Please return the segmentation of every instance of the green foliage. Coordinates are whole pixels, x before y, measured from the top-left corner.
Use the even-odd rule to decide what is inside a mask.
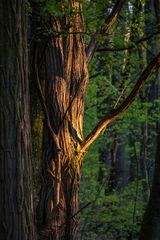
[[[57,16],[62,16],[62,11],[61,2],[59,1],[53,0],[55,1],[51,0],[43,0],[39,1],[41,2],[41,8],[42,12],[46,14],[47,15],[53,15],[59,17]]]
[[[122,191],[115,191],[111,194],[107,195],[105,194],[104,187],[98,186],[99,187],[96,193],[95,197],[93,197],[93,191],[98,187],[95,181],[95,185],[91,182],[90,188],[85,184],[86,188],[85,192],[81,192],[81,202],[82,206],[90,202],[92,203],[85,209],[81,213],[81,225],[80,234],[83,240],[90,240],[94,235],[94,239],[102,239],[109,238],[114,239],[119,237],[119,239],[127,240],[132,234],[133,238],[131,239],[138,239],[138,235],[140,228],[142,218],[144,211],[145,203],[144,205],[143,199],[142,192],[143,194],[142,185],[142,181],[138,181],[138,195],[136,195],[137,187],[137,182],[130,184]]]
[[[84,165],[82,173],[82,179],[80,195],[80,199],[81,207],[86,206],[82,211],[80,217],[80,224],[79,239],[87,240],[116,239],[127,240],[129,239],[138,240],[139,233],[145,206],[144,197],[144,186],[147,180],[142,178],[140,167],[140,160],[142,148],[144,143],[142,131],[143,126],[150,130],[147,137],[146,149],[147,153],[146,160],[149,176],[152,176],[152,169],[154,165],[154,145],[153,141],[156,135],[156,125],[160,120],[159,112],[160,106],[160,101],[154,96],[150,97],[150,92],[156,82],[155,76],[151,77],[138,98],[134,102],[130,108],[114,123],[107,130],[96,142],[91,148],[84,161]],[[96,53],[89,67],[91,77],[86,97],[85,120],[85,135],[90,132],[101,117],[115,107],[120,105],[132,90],[140,74],[147,64],[146,53],[146,43],[134,51],[110,52]],[[118,146],[123,146],[123,152],[125,156],[125,161],[128,171],[128,178],[131,159],[137,158],[136,177],[135,181],[131,183],[126,182],[122,189],[115,189],[111,194],[107,193],[109,173],[109,168],[106,168],[106,164],[100,163],[99,154],[99,146],[103,146],[109,149],[110,144],[112,144],[115,132],[117,137]],[[134,41],[139,38],[144,32],[144,17],[143,13],[139,13],[134,23],[132,23],[132,13],[125,10],[124,21],[117,25],[115,32],[111,32],[106,38],[102,38],[101,43],[104,48],[120,48],[128,44],[130,46],[129,38],[132,29],[134,35],[133,46],[137,47]],[[90,15],[93,9],[89,8],[89,16],[85,15],[85,19],[90,19],[89,23],[86,27],[88,31],[92,32],[98,26],[103,26],[103,22],[95,22],[95,16]],[[98,176],[100,167],[102,167],[104,174],[102,183],[98,183]],[[96,2],[92,4],[89,0],[85,6],[86,10],[89,3],[91,5],[100,18],[100,12],[98,13]],[[121,93],[124,88],[126,89],[120,98]],[[133,143],[129,143],[132,137]],[[109,150],[106,150],[106,156],[108,154]]]
[[[29,2],[27,1],[25,2],[26,6],[26,12],[28,16],[32,15],[32,8]]]
[[[60,17],[60,18],[64,17],[68,17],[68,19],[72,20],[76,14],[80,13],[80,10],[78,8],[74,7],[72,7],[71,2],[72,1],[63,1],[65,2],[54,0],[41,0],[42,6],[42,11],[47,15],[54,15],[56,17]],[[81,1],[82,0],[78,1],[81,2]]]

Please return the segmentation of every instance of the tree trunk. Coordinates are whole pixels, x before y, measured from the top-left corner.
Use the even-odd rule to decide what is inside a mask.
[[[78,202],[80,174],[82,162],[82,159],[78,158],[78,151],[83,138],[82,126],[83,124],[82,120],[84,104],[83,100],[88,76],[86,61],[85,48],[82,35],[78,32],[83,32],[83,22],[81,14],[81,2],[73,2],[71,8],[78,10],[79,13],[72,15],[69,22],[69,17],[62,21],[56,18],[50,20],[47,26],[58,33],[68,25],[70,34],[54,36],[48,42],[46,50],[46,74],[45,95],[46,117],[44,122],[43,145],[42,168],[42,183],[38,208],[38,219],[42,230],[40,233],[40,238],[57,240],[64,239],[69,240],[76,239],[76,235],[78,223],[76,215],[78,208]]]
[[[130,134],[129,139],[129,146],[132,150],[129,157],[130,159],[129,174],[129,182],[134,182],[138,176],[137,161],[138,161],[135,147],[135,140],[132,134],[131,136]]]
[[[140,148],[140,162],[141,176],[143,180],[143,196],[144,202],[148,202],[150,193],[150,189],[149,182],[147,166],[147,137],[148,139],[147,130],[147,123],[143,123],[143,125],[141,127],[141,134],[142,138]]]
[[[158,29],[160,22],[160,1],[158,0],[153,0],[151,1],[147,0],[145,4],[145,10],[146,14],[145,21],[145,32],[147,37],[150,35],[153,30],[154,29]],[[149,122],[147,132],[148,130],[148,134],[147,145],[152,147],[148,147],[148,159],[150,159],[150,162],[154,162],[156,153],[156,140],[154,136],[157,134],[156,123],[155,126]],[[154,103],[154,101],[156,101],[160,95],[160,90],[159,92],[160,86],[160,75],[159,71],[158,71],[155,76],[155,77],[151,82],[148,89],[148,102]],[[149,64],[149,62],[153,57],[156,53],[159,48],[160,43],[160,39],[159,35],[155,36],[153,37],[155,38],[148,39],[147,44],[146,53],[147,61]],[[149,109],[148,115],[154,115],[155,109],[154,104],[153,107]],[[157,125],[159,124],[157,121]],[[150,175],[152,176],[152,172]]]
[[[151,190],[150,194],[150,198],[143,218],[142,226],[140,234],[140,240],[159,240],[160,238],[160,173],[159,175],[160,169],[160,129],[159,127],[159,131],[157,130],[159,133],[157,139],[157,150],[156,154],[155,165],[153,181]],[[155,12],[156,24],[160,24],[160,4],[159,0],[155,0],[152,2],[147,1],[146,4],[146,11],[147,9],[150,14],[150,9],[154,10],[153,9],[153,5],[150,4],[154,2]],[[156,90],[154,91],[154,95],[152,96],[152,100],[154,100],[154,98],[159,96],[159,85],[158,80],[157,82],[154,86],[156,86]],[[158,38],[157,36],[156,41],[154,44],[154,49],[152,46],[152,52],[157,50],[158,45],[159,41],[159,36]],[[154,153],[154,148],[153,141],[152,139],[152,145],[153,151]],[[150,22],[150,18],[148,18],[146,23]],[[159,75],[157,72],[157,79],[159,79]],[[148,59],[149,57],[149,52],[147,55]],[[157,123],[157,126],[159,126],[159,123]],[[153,85],[152,83],[152,88],[153,89]],[[153,95],[153,90],[152,92]]]
[[[21,0],[15,0],[11,1],[7,0],[0,0],[0,21],[1,25],[0,32],[0,68],[1,72],[0,79],[0,124],[1,128],[0,135],[0,204],[1,208],[0,215],[0,240],[31,240],[35,239],[33,216],[33,205],[32,182],[32,173],[31,138],[29,112],[29,97],[28,74],[28,70],[26,24],[25,1]]]
[[[141,124],[140,131],[141,135],[140,146],[140,154],[139,159],[140,167],[141,177],[143,181],[143,196],[144,202],[148,202],[150,193],[149,179],[147,166],[149,157],[149,149],[147,145],[149,139],[148,134],[149,128],[148,124],[147,119],[142,123]],[[140,94],[140,98],[142,106],[143,108],[143,104],[148,101],[148,93],[147,95],[148,90],[147,88]],[[141,59],[141,62],[144,58],[144,53],[142,49],[140,48],[138,48],[139,59]],[[142,65],[144,64],[140,64],[140,67],[144,66]],[[153,140],[153,135],[152,137],[152,142]],[[146,111],[145,109],[144,111]]]
[[[160,133],[158,137],[157,152],[155,166],[154,176],[153,183],[151,191],[151,193],[149,201],[143,220],[140,237],[140,240],[159,240],[160,238],[160,223],[159,219],[160,213],[160,198],[159,194],[160,190],[160,174],[159,176],[160,168]]]

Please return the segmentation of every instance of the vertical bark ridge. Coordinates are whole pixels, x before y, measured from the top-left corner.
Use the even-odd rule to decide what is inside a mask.
[[[5,1],[2,0],[0,4],[0,20],[1,26],[0,49],[1,54],[0,61],[0,124],[1,128],[0,135],[0,198],[0,206],[2,206],[0,213],[0,240],[30,240],[35,239],[33,220],[33,206],[31,166],[31,140],[30,131],[29,108],[29,96],[28,75],[26,29],[26,24],[25,1],[21,0]]]
[[[51,238],[56,240],[65,239],[75,239],[77,227],[78,223],[76,217],[72,217],[78,210],[78,196],[80,175],[81,161],[77,156],[77,152],[81,142],[83,139],[83,133],[82,128],[83,124],[82,119],[84,104],[83,100],[88,78],[88,74],[86,61],[85,48],[82,35],[78,32],[83,32],[83,20],[81,14],[81,3],[78,1],[71,1],[73,10],[73,8],[80,11],[75,14],[71,12],[65,19],[56,18],[52,19],[48,22],[49,27],[55,31],[60,32],[65,31],[65,27],[69,25],[69,31],[65,34],[60,34],[49,39],[45,55],[46,57],[46,74],[45,95],[45,99],[52,127],[57,136],[57,140],[59,145],[59,151],[57,151],[55,144],[51,137],[46,123],[44,123],[43,151],[42,162],[42,184],[39,204],[38,209],[40,224],[43,231],[41,231],[41,236],[51,237]]]

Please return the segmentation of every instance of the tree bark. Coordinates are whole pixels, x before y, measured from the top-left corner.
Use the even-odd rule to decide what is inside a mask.
[[[38,215],[39,225],[42,230],[40,233],[40,238],[52,239],[57,240],[64,239],[69,240],[76,239],[76,234],[78,223],[76,215],[78,208],[79,184],[82,159],[77,156],[83,137],[83,130],[82,132],[83,121],[84,95],[88,78],[88,74],[86,62],[85,47],[82,35],[78,32],[83,32],[83,20],[81,14],[81,3],[78,1],[73,1],[71,7],[80,11],[75,15],[69,16],[63,21],[57,18],[51,19],[48,23],[48,27],[57,32],[65,28],[66,24],[70,25],[69,34],[51,37],[48,42],[45,54],[46,73],[45,94],[45,99],[43,103],[45,110],[46,116],[44,124],[43,143],[42,170],[42,183],[38,208]],[[68,20],[72,17],[72,22]]]
[[[159,195],[160,189],[160,177],[159,173],[160,169],[160,133],[157,140],[157,152],[155,166],[153,183],[151,191],[151,193],[149,201],[143,220],[140,237],[139,239],[142,240],[159,240],[160,238],[160,223],[159,219],[160,213],[160,199]]]
[[[29,114],[29,94],[28,73],[28,69],[26,25],[25,1],[21,0],[15,0],[11,1],[7,0],[0,0],[0,22],[1,26],[0,31],[0,73],[0,124],[1,128],[0,135],[0,204],[1,208],[0,215],[0,240],[31,240],[35,239],[33,216],[33,205],[32,182],[32,166],[31,143],[30,121]]]
[[[147,240],[159,240],[160,238],[160,186],[160,173],[159,175],[160,167],[160,132],[159,123],[157,123],[157,128],[158,126],[157,133],[158,131],[157,142],[157,150],[155,160],[155,164],[153,181],[148,204],[144,215],[141,229],[140,234],[140,240],[146,239]],[[160,4],[159,0],[155,0],[151,2],[147,1],[146,4],[146,11],[147,9],[149,14],[151,8],[153,11],[153,3],[156,8],[154,9],[155,13],[156,20],[156,24],[159,24],[160,22],[159,14],[160,10]],[[154,91],[154,94],[151,99],[154,100],[155,96],[159,97],[159,84],[157,81],[157,83],[153,85],[156,86],[156,91]],[[158,47],[157,42],[159,42],[159,39],[157,38],[152,51],[156,51],[157,45]],[[150,56],[151,52],[147,54],[148,59]],[[157,72],[157,79],[159,78],[159,74]],[[153,146],[152,144],[153,151],[154,153],[154,144]],[[147,23],[151,21],[148,17],[148,21]],[[153,92],[153,86],[151,86],[152,88],[152,94]],[[147,29],[148,31],[152,29]],[[153,157],[153,152],[152,155]],[[153,144],[153,140],[152,143]]]

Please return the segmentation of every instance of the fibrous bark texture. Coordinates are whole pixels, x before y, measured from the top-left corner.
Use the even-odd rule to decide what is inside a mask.
[[[34,240],[33,209],[32,180],[31,175],[31,138],[30,131],[29,108],[28,70],[27,59],[26,26],[25,1],[21,0],[1,0],[0,3],[0,80],[0,208],[0,240]]]
[[[81,158],[78,157],[78,153],[83,137],[82,127],[83,123],[82,121],[84,104],[83,101],[88,75],[86,62],[85,47],[81,33],[83,30],[83,20],[81,14],[81,2],[72,1],[71,7],[72,13],[64,19],[56,18],[52,18],[47,22],[48,28],[57,33],[48,40],[45,55],[46,76],[44,101],[45,115],[43,141],[42,172],[42,184],[38,209],[38,219],[43,230],[40,234],[42,238],[58,240],[63,239],[76,239],[76,233],[78,222],[76,214],[78,210],[78,198],[81,163]],[[68,27],[67,34],[62,34],[62,30],[66,29],[66,25]]]

